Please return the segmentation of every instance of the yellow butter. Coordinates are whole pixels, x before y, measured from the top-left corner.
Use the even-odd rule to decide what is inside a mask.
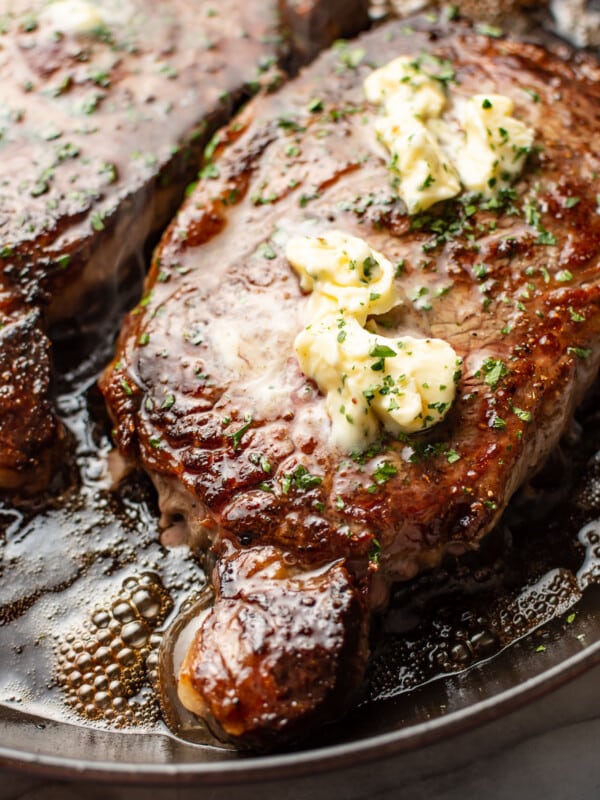
[[[48,4],[42,11],[40,16],[41,20],[55,31],[80,35],[89,34],[101,28],[106,24],[105,16],[97,5],[87,0],[57,0]]]
[[[415,61],[405,56],[400,56],[383,67],[372,72],[364,81],[364,89],[367,99],[372,103],[384,105],[388,113],[393,116],[404,115],[409,107],[409,114],[423,118],[440,116],[446,104],[446,99],[441,83],[419,69]]]
[[[457,167],[462,182],[467,190],[490,195],[510,185],[521,172],[527,155],[532,145],[534,136],[533,131],[522,122],[512,117],[514,106],[512,99],[502,95],[492,94],[486,95],[480,94],[472,97],[464,104],[461,116],[461,122],[466,138],[465,145],[459,152],[457,158]]]
[[[384,314],[400,302],[394,279],[394,267],[383,255],[371,249],[364,240],[336,231],[331,231],[321,237],[297,237],[289,241],[286,250],[286,256],[299,275],[302,289],[313,292],[309,302],[309,316],[313,319],[344,309],[346,313],[355,317],[360,325],[364,325],[369,314]]]
[[[316,382],[325,397],[326,408],[332,424],[332,439],[338,447],[347,451],[363,449],[381,434],[382,427],[392,434],[411,433],[427,428],[443,419],[454,399],[457,356],[452,347],[443,340],[409,337],[388,338],[368,331],[365,326],[369,315],[384,313],[400,303],[401,297],[395,286],[393,266],[383,255],[371,249],[364,240],[335,230],[320,237],[298,237],[289,241],[286,252],[289,261],[299,274],[302,287],[312,292],[307,308],[308,323],[296,338],[294,346],[302,372]]]
[[[375,127],[378,137],[391,153],[390,167],[397,176],[398,192],[406,204],[410,215],[425,210],[436,203],[454,196],[460,192],[460,183],[455,169],[450,160],[443,151],[437,138],[428,126],[429,121],[440,116],[446,104],[446,98],[440,82],[421,71],[416,63],[407,57],[400,57],[370,74],[365,81],[364,88],[367,99],[383,106],[385,113],[376,122]]]
[[[453,197],[460,193],[461,187],[457,173],[450,160],[442,149],[436,136],[427,126],[415,117],[406,117],[396,118],[389,116],[377,121],[376,129],[380,139],[387,147],[392,156],[390,167],[399,177],[399,193],[407,207],[409,214],[415,214],[425,210],[436,203]]]
[[[495,94],[474,96],[466,100],[450,90],[447,96],[440,80],[421,70],[418,61],[405,57],[399,57],[369,75],[364,82],[364,91],[368,100],[381,106],[382,114],[375,122],[374,127],[378,138],[391,154],[390,167],[398,193],[405,203],[409,214],[421,212],[438,202],[457,196],[463,187],[469,191],[492,195],[510,184],[521,172],[534,137],[533,130],[512,116],[514,104],[510,98]]]

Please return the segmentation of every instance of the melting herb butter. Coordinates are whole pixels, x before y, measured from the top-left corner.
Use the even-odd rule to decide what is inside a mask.
[[[368,316],[385,313],[402,302],[395,280],[393,265],[363,240],[337,231],[332,231],[321,237],[297,237],[288,242],[286,256],[299,275],[302,288],[311,292],[307,309],[309,322],[296,338],[295,349],[302,371],[316,382],[325,397],[326,409],[332,423],[332,437],[337,447],[349,451],[365,448],[380,435],[382,427],[391,434],[412,433],[430,427],[443,419],[454,400],[457,357],[452,347],[441,339],[405,337],[393,338],[381,336],[369,330]]]
[[[467,190],[489,194],[506,187],[521,173],[527,155],[533,142],[533,131],[522,122],[512,117],[514,106],[512,99],[498,94],[483,95],[472,96],[464,105],[461,116],[462,125],[465,135],[465,142],[463,147],[459,149],[457,156],[457,165],[461,180]]]
[[[53,38],[61,34],[84,39],[88,38],[112,41],[111,29],[123,31],[136,15],[136,5],[127,0],[72,0],[51,0],[44,5],[37,18],[40,30]]]
[[[374,123],[377,135],[392,155],[390,167],[396,177],[397,188],[411,215],[415,214],[442,200],[456,196],[460,191],[460,182],[456,172],[429,123],[440,116],[446,104],[446,99],[441,83],[420,70],[417,63],[407,58],[400,57],[384,67],[371,73],[365,81],[364,88],[368,101],[384,105],[385,113]]]
[[[522,170],[533,141],[533,130],[513,117],[514,103],[509,97],[497,94],[477,95],[466,99],[447,91],[447,73],[425,72],[420,60],[402,56],[372,72],[364,82],[365,95],[370,102],[381,105],[383,114],[374,122],[377,136],[391,154],[390,169],[393,175],[393,182],[411,214],[422,212],[434,204],[460,194],[461,188],[491,196],[512,183]]]
[[[369,315],[383,314],[401,303],[401,296],[396,286],[394,267],[383,255],[375,251],[363,240],[338,231],[331,231],[320,237],[296,237],[289,242],[286,249],[286,256],[299,275],[302,289],[312,292],[307,312],[311,319],[317,319],[331,314],[336,315],[341,309],[344,314],[355,317],[360,326],[364,326]]]
[[[93,33],[101,29],[106,24],[106,20],[100,8],[88,0],[56,0],[45,7],[40,16],[42,21],[55,31],[84,35]]]

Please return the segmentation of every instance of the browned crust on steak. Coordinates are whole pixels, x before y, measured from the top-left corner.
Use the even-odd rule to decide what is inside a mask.
[[[143,302],[126,320],[115,361],[102,380],[121,450],[164,482],[178,481],[200,506],[194,515],[239,547],[275,547],[314,568],[342,559],[357,585],[378,605],[380,584],[413,576],[418,570],[436,564],[443,553],[471,550],[499,517],[517,486],[535,470],[558,438],[600,361],[600,217],[597,206],[600,184],[600,70],[595,62],[550,52],[532,44],[477,35],[467,26],[445,27],[421,21],[392,23],[350,45],[363,54],[355,64],[345,50],[328,53],[281,93],[254,101],[223,137],[215,162],[220,177],[200,184],[169,229],[156,254]],[[284,254],[285,241],[297,232],[317,234],[336,228],[364,238],[393,262],[404,262],[399,284],[416,307],[389,320],[394,331],[413,330],[448,340],[464,361],[458,399],[444,422],[427,434],[398,441],[385,438],[378,447],[356,459],[329,447],[322,399],[300,371],[293,353],[293,339],[301,327],[305,300]],[[368,124],[378,112],[364,101],[362,83],[369,70],[403,53],[416,54],[423,50],[452,61],[458,93],[499,92],[514,98],[517,116],[534,127],[539,151],[530,156],[522,178],[496,209],[471,199],[451,203],[411,220],[391,187],[385,161],[374,150]],[[261,370],[281,388],[279,408],[266,410],[255,401]],[[221,340],[229,325],[241,332],[237,363],[227,359]],[[505,371],[492,386],[481,365],[487,357],[503,363]],[[294,480],[299,467],[322,480],[310,483]],[[279,378],[267,369],[269,348],[279,369]],[[212,640],[205,659],[218,658],[219,646]],[[319,424],[307,425],[312,413]]]
[[[56,467],[56,440],[63,435],[55,422],[48,398],[50,382],[49,343],[45,336],[40,332],[36,312],[8,319],[0,330],[0,441],[2,445],[0,452],[0,485],[11,489],[25,485],[28,493],[34,493],[49,482]]]
[[[217,733],[256,749],[275,748],[281,741],[295,738],[309,726],[313,727],[340,714],[347,704],[348,696],[356,687],[355,676],[363,673],[367,660],[367,616],[363,608],[364,600],[345,566],[339,560],[321,570],[309,571],[289,556],[282,558],[280,549],[264,547],[241,550],[224,540],[214,577],[217,599],[187,655],[182,671],[179,691],[191,696],[209,721],[218,720]]]

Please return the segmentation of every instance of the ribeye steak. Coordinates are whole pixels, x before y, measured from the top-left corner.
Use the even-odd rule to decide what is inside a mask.
[[[186,202],[157,249],[142,302],[126,319],[115,360],[102,379],[120,450],[147,470],[158,488],[165,526],[184,515],[193,545],[213,548],[216,602],[200,626],[180,680],[180,695],[222,735],[250,747],[272,746],[338,714],[361,681],[368,653],[369,614],[384,607],[389,586],[439,562],[443,554],[470,551],[497,521],[512,494],[554,446],[600,362],[600,70],[593,60],[521,41],[478,34],[465,23],[395,21],[325,54],[277,94],[256,98],[221,136],[210,175]],[[381,334],[393,338],[402,333],[446,339],[463,360],[457,399],[444,421],[427,432],[394,439],[387,435],[363,452],[350,454],[332,446],[324,398],[299,368],[293,341],[304,325],[308,299],[284,253],[292,235],[318,236],[334,229],[359,237],[398,266],[397,284],[407,301],[375,324]],[[362,82],[371,71],[404,53],[425,59],[459,98],[487,92],[512,97],[516,116],[535,129],[535,145],[515,186],[490,197],[464,195],[410,217],[397,195],[385,155],[372,130],[380,110],[365,101]]]

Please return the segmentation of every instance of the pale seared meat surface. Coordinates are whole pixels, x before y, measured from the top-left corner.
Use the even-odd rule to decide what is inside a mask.
[[[217,560],[214,577],[217,598],[188,657],[180,685],[187,702],[223,736],[250,747],[273,746],[318,720],[336,716],[363,676],[370,610],[383,607],[389,584],[437,564],[444,553],[470,551],[496,522],[515,490],[539,465],[557,441],[599,364],[600,302],[600,70],[595,62],[527,43],[479,35],[463,23],[448,24],[394,22],[324,55],[279,93],[254,100],[221,137],[209,179],[200,182],[159,245],[141,304],[127,318],[114,360],[102,382],[121,451],[146,469],[158,487],[165,525],[184,514],[193,544],[212,547]],[[306,298],[283,252],[291,235],[318,235],[334,228],[362,238],[399,267],[397,281],[407,301],[379,327],[390,338],[404,332],[447,339],[463,361],[456,402],[444,421],[429,432],[395,441],[385,437],[367,452],[352,455],[333,448],[323,397],[299,369],[292,342],[305,323]],[[502,93],[514,99],[516,116],[535,129],[535,147],[518,182],[494,203],[463,196],[410,219],[392,187],[385,152],[377,145],[372,124],[379,110],[365,103],[362,85],[370,70],[400,55],[423,52],[448,60],[455,94]],[[326,673],[316,675],[312,701],[282,708],[279,698],[289,679],[273,656],[269,635],[255,638],[256,615],[276,632],[280,660],[299,671],[316,656],[323,627],[331,632],[331,656]],[[304,570],[336,575],[359,622],[325,611],[321,618],[303,608],[328,607],[319,593],[334,590],[305,583],[292,613],[282,614],[291,574]],[[247,590],[249,559],[257,570],[279,564],[262,590],[254,581]],[[246,692],[248,681],[262,688],[255,694]],[[298,616],[306,622],[302,636],[296,630]],[[349,660],[344,635],[355,656]]]
[[[15,324],[30,337],[29,374],[38,373],[40,426],[32,432],[28,414],[14,416],[14,394],[6,401],[7,385],[0,397],[0,489],[37,490],[52,474],[50,451],[57,446],[57,426],[49,396],[47,343],[43,331],[51,324],[91,310],[103,313],[132,260],[143,256],[144,243],[163,229],[173,216],[187,184],[196,177],[203,149],[215,129],[229,119],[233,110],[261,84],[277,83],[281,77],[278,67],[295,56],[288,21],[303,31],[310,25],[316,48],[323,48],[337,36],[363,29],[367,22],[365,1],[353,2],[346,16],[339,14],[339,4],[315,0],[301,5],[265,0],[211,2],[207,0],[165,0],[156,4],[140,0],[53,0],[15,0],[2,18],[0,49],[0,327]],[[22,408],[34,401],[27,383],[15,386]],[[31,313],[38,314],[39,326],[30,326]]]

